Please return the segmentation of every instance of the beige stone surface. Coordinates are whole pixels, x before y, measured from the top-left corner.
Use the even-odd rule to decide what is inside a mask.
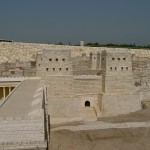
[[[75,132],[67,130],[63,130],[51,133],[51,141],[49,145],[51,150],[98,150],[102,149],[103,150],[130,150],[128,149],[137,150],[149,150],[150,144],[149,142],[150,138],[150,128],[129,128],[125,129],[115,129],[99,130],[81,131]]]
[[[40,81],[37,77],[37,79],[28,79],[22,78],[23,81],[19,84],[5,100],[1,103],[0,110],[0,149],[31,149],[36,149],[37,147],[40,149],[46,149],[47,145],[46,144],[46,139],[45,137],[46,133],[45,124],[46,124],[44,116],[45,116],[44,111],[43,105],[44,99],[43,100],[44,94],[43,87],[41,87]],[[8,80],[3,80],[3,82],[8,82]],[[11,78],[11,82],[13,79],[15,82],[15,79]]]
[[[81,56],[82,56],[82,53],[87,53],[88,56],[90,52],[100,52],[103,50],[105,50],[113,52],[120,51],[118,52],[130,51],[137,56],[142,57],[150,57],[150,53],[149,50],[145,49],[133,49],[115,48],[108,48],[104,47],[98,48],[93,47],[75,46],[62,45],[46,44],[28,43],[15,42],[9,43],[11,42],[0,42],[0,49],[1,57],[0,61],[2,62],[6,61],[13,62],[17,60],[23,61],[34,60],[35,60],[37,52],[39,52],[44,49],[72,49],[72,57]]]
[[[24,81],[15,89],[11,95],[3,105],[0,109],[0,117],[8,117],[23,116],[27,116],[30,111],[31,113],[32,109],[34,109],[31,105],[31,104],[34,99],[33,97],[36,92],[36,91],[40,86],[40,80],[38,79],[36,80],[26,80]],[[42,103],[42,98],[41,101]],[[42,110],[42,107],[41,108]]]
[[[101,119],[101,121],[82,124],[73,124],[56,127],[51,128],[51,141],[49,144],[51,150],[71,150],[69,149],[77,150],[75,149],[82,150],[97,150],[101,149],[106,150],[130,150],[128,149],[137,150],[149,150],[150,144],[149,145],[150,135],[150,113],[150,109],[145,109],[145,110],[134,113],[129,114],[127,115],[123,115],[115,117],[110,117]]]
[[[22,145],[26,144],[30,147],[33,141],[35,146],[41,146],[41,149],[46,147],[44,130],[45,126],[44,113],[44,100],[46,100],[46,111],[50,117],[51,130],[50,139],[50,148],[56,150],[65,150],[76,149],[80,150],[101,149],[105,150],[110,149],[115,150],[124,149],[122,150],[131,149],[147,150],[150,146],[148,142],[150,135],[149,111],[147,110],[128,115],[109,118],[107,117],[119,115],[137,111],[150,106],[149,89],[150,91],[150,52],[145,49],[131,49],[115,48],[97,47],[75,46],[43,44],[29,43],[20,43],[14,42],[10,43],[4,42],[0,42],[0,50],[1,54],[0,59],[0,63],[5,62],[23,62],[36,61],[36,76],[40,76],[42,79],[26,79],[16,78],[16,80],[12,78],[1,78],[0,81],[4,83],[16,81],[23,81],[6,100],[0,109],[0,148],[3,147],[3,141],[7,146],[7,142],[13,142],[12,145],[14,145],[19,141]],[[41,82],[47,86],[47,94],[48,102],[43,93],[43,89],[39,86]],[[76,122],[73,126],[67,126],[55,127],[56,124]],[[1,70],[7,69],[7,66],[1,66]],[[10,72],[4,72],[4,75],[8,75],[11,73],[11,69]],[[21,76],[22,69],[16,74]],[[88,102],[88,107],[85,103]],[[101,121],[94,122],[94,121],[99,120]]]

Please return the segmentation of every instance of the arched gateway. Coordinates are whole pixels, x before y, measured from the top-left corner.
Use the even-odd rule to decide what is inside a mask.
[[[85,107],[90,107],[90,102],[89,101],[85,101]]]

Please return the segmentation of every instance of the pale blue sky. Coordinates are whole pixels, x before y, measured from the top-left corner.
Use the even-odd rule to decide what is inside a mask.
[[[73,44],[75,44],[82,40],[86,42],[98,42],[103,44],[108,43],[135,43],[139,45],[143,44],[146,45],[150,44],[150,0],[0,0],[0,39],[7,39],[17,41],[30,42],[51,43],[55,43],[60,41],[67,44],[69,41]]]

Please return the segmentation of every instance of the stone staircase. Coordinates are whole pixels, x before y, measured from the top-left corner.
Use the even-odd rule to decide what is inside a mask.
[[[5,121],[1,121],[0,124],[0,143],[8,143],[13,142],[11,143],[26,142],[34,142],[32,141],[40,142],[44,142],[45,140],[45,131],[44,126],[43,119],[41,120],[19,120]]]
[[[94,108],[90,107],[84,107],[82,111],[83,112],[82,115],[83,121],[88,121],[86,122],[91,121],[97,121],[97,118]]]

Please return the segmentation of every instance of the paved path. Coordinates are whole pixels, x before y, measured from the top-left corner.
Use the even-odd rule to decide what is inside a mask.
[[[66,130],[76,131],[87,130],[94,130],[103,129],[118,128],[133,128],[146,127],[150,127],[150,122],[135,122],[119,123],[106,123],[101,121],[97,121],[95,122],[89,122],[82,125],[74,126],[62,126],[54,128],[51,129],[52,132],[55,131],[67,129]]]
[[[36,79],[38,80],[27,80],[23,81],[15,91],[8,99],[0,109],[0,117],[7,117],[12,116],[10,117],[21,116],[25,116],[31,111],[32,107],[31,108],[31,103],[33,100],[33,95],[34,95],[36,91],[39,86],[40,80]]]

